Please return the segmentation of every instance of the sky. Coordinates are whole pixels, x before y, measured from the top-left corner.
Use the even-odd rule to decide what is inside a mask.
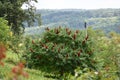
[[[120,8],[120,0],[38,0],[38,3],[33,3],[33,5],[35,5],[37,9],[93,9],[108,8]],[[25,6],[24,4],[22,8],[25,8]]]

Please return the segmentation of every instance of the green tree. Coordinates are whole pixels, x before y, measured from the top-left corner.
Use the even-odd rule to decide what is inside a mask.
[[[92,39],[92,37],[86,36],[85,31],[73,30],[72,30],[68,28],[63,28],[59,27],[59,28],[52,29],[46,28],[46,31],[40,41],[36,39],[37,40],[31,40],[32,44],[29,44],[29,47],[28,44],[30,42],[27,38],[26,51],[27,49],[26,53],[23,58],[26,57],[25,59],[27,60],[27,64],[29,68],[41,69],[43,71],[53,73],[63,76],[65,72],[66,73],[70,73],[74,74],[74,69],[75,69],[79,66],[81,69],[82,71],[84,68],[88,68],[92,70],[96,69],[94,65],[95,65],[95,62],[93,58],[95,51],[94,53],[92,47],[93,49],[94,45]]]
[[[36,0],[0,0],[0,17],[5,17],[6,20],[8,20],[8,25],[12,26],[11,27],[11,29],[14,33],[15,34],[19,34],[24,32],[24,25],[25,27],[24,23],[27,22],[29,26],[33,25],[33,24],[36,20],[39,21],[41,20],[37,20],[41,18],[37,18],[41,16],[40,15],[36,15],[35,12],[35,8],[31,3],[31,1],[36,2],[38,1]],[[28,8],[25,10],[24,10],[21,8],[23,4],[27,4]],[[38,23],[42,24],[40,22]]]

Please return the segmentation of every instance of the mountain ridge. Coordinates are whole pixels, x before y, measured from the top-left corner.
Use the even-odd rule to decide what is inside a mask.
[[[109,8],[111,9],[95,9],[93,10],[89,9],[91,10],[81,9],[61,9],[57,10],[51,9],[44,9],[36,10],[36,14],[41,14],[42,24],[44,26],[52,28],[53,27],[61,26],[68,27],[74,29],[83,29],[84,27],[84,22],[87,22],[87,26],[92,26],[93,29],[101,29],[105,31],[106,32],[114,31],[120,33],[120,9],[113,9]],[[36,26],[38,26],[36,22],[35,25]]]

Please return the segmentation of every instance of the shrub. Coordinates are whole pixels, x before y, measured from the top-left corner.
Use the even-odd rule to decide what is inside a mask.
[[[46,28],[46,31],[41,39],[42,40],[31,40],[32,44],[27,52],[26,57],[28,63],[28,67],[37,68],[38,68],[45,71],[53,73],[57,73],[62,75],[67,72],[74,73],[74,69],[79,66],[83,69],[87,67],[87,68],[91,69],[95,69],[94,65],[95,63],[95,62],[92,57],[94,53],[92,49],[93,45],[92,39],[87,35],[86,37],[85,32],[86,31],[75,30],[71,30],[68,28],[59,28],[61,27],[53,29]]]
[[[20,63],[14,67],[13,67],[9,75],[6,75],[5,77],[4,72],[0,72],[0,78],[1,78],[1,76],[2,76],[2,78],[4,78],[5,80],[20,80],[23,79],[25,77],[25,78],[28,78],[28,73],[24,71],[24,66],[23,63]],[[1,69],[1,65],[4,66],[4,62],[1,61],[6,58],[6,54],[5,53],[6,53],[6,47],[3,44],[0,44],[0,69]],[[2,75],[4,75],[4,77]],[[21,76],[23,76],[23,78]],[[1,74],[2,73],[2,75]],[[2,67],[3,68],[3,67]]]
[[[4,44],[2,43],[6,44],[7,41],[10,35],[11,35],[10,31],[10,27],[8,26],[8,22],[2,18],[0,18],[0,44]]]

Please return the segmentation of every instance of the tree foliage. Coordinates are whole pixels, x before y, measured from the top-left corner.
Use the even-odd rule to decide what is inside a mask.
[[[37,18],[35,14],[35,8],[31,3],[31,1],[37,2],[37,0],[0,0],[0,17],[5,17],[6,20],[8,20],[8,24],[11,26],[11,30],[15,33],[13,34],[19,34],[23,32],[24,30],[24,23],[26,22],[30,25],[34,24],[33,23]],[[28,8],[29,9],[24,10],[21,8],[23,4],[27,4]]]
[[[90,37],[88,39],[88,35],[86,36],[84,31],[74,30],[75,31],[68,29],[70,28],[63,28],[59,27],[51,30],[48,28],[45,29],[48,31],[46,31],[41,39],[41,41],[37,40],[33,41],[32,39],[32,43],[33,44],[29,45],[29,50],[27,49],[25,56],[27,56],[26,58],[28,65],[28,67],[33,68],[39,68],[44,71],[47,69],[47,72],[54,73],[62,75],[65,73],[71,72],[69,73],[74,73],[74,68],[75,70],[77,66],[81,67],[82,71],[84,68],[95,69],[94,65],[95,65],[93,57],[94,53],[92,50],[93,44]],[[44,68],[45,66],[46,68]]]
[[[62,25],[60,26],[65,26],[69,27],[73,29],[84,29],[83,24],[85,20],[87,22],[87,26],[91,26],[96,29],[97,27],[97,29],[101,29],[107,32],[107,33],[113,31],[120,33],[120,9],[102,9],[90,10],[74,9],[67,9],[69,10],[65,9],[66,10],[61,9],[63,10],[37,10],[37,13],[41,13],[42,20],[42,24],[46,26],[52,27]]]

